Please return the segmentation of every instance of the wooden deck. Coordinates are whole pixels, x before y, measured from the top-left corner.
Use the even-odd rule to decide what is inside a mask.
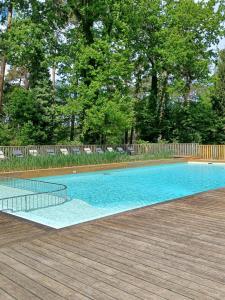
[[[58,300],[62,299],[81,300],[88,299],[107,300],[114,299],[123,300],[146,299],[160,300],[164,299],[173,300],[196,299],[200,300],[215,299],[225,299],[225,189],[220,189],[185,198],[180,200],[144,208],[115,216],[60,230],[55,230],[18,219],[4,214],[0,214],[0,299],[5,300],[10,299],[33,300],[37,299]]]

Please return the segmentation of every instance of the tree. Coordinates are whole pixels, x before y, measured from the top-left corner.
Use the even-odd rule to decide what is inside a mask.
[[[6,109],[7,114],[10,118],[10,122],[11,128],[14,128],[14,132],[16,132],[17,140],[20,140],[22,144],[43,144],[51,142],[54,142],[54,129],[55,125],[54,116],[54,110],[52,106],[49,106],[50,99],[52,99],[52,95],[49,91],[48,84],[39,85],[35,88],[31,90],[27,90],[22,87],[16,87],[11,90],[8,94],[7,98]]]
[[[4,50],[5,47],[3,37],[4,39],[3,32],[1,32],[0,39],[0,64],[0,114],[2,113],[3,105],[3,95],[4,83],[6,67],[7,59],[5,49]],[[7,21],[6,25],[6,29],[7,33],[10,29],[12,24],[13,7],[13,5],[12,1],[6,1],[6,2],[4,5],[4,7],[0,2],[0,10],[3,12],[1,16],[0,23],[1,29],[3,26],[5,18]]]
[[[219,54],[219,59],[217,69],[215,76],[215,86],[213,92],[212,98],[213,108],[217,113],[219,115],[224,118],[225,118],[225,49],[223,50],[221,50]]]
[[[141,136],[151,141],[156,141],[160,138],[163,138],[162,133],[163,119],[165,115],[170,94],[174,90],[179,94],[179,98],[185,106],[190,99],[190,94],[193,83],[197,81],[205,80],[209,74],[209,66],[212,60],[214,54],[211,46],[218,42],[218,38],[222,33],[222,15],[223,2],[218,2],[219,9],[215,12],[215,1],[197,1],[192,0],[176,1],[156,1],[142,0],[138,6],[135,13],[139,16],[134,18],[140,21],[135,23],[133,39],[136,46],[134,56],[138,65],[138,77],[140,82],[138,83],[139,89],[143,89],[143,84],[145,92],[142,96],[141,103],[138,108],[143,108],[147,117],[145,121],[146,126],[142,127],[145,130],[140,132]],[[140,117],[137,114],[138,127],[142,121],[143,113],[142,111]],[[148,133],[144,128],[148,128]]]
[[[119,8],[112,2],[104,3],[98,2],[86,4],[71,7],[75,15],[75,25],[67,33],[67,43],[64,48],[67,55],[64,56],[64,63],[62,69],[62,74],[67,74],[65,81],[68,85],[69,93],[68,104],[65,109],[68,111],[68,105],[73,115],[78,113],[80,131],[84,142],[109,142],[113,140],[121,141],[125,131],[131,127],[131,122],[133,111],[132,105],[133,101],[130,92],[129,83],[131,79],[132,67],[129,50],[126,47],[125,38],[124,34],[117,35],[123,25],[122,23],[117,24],[120,14],[111,23],[105,16],[108,11],[114,12]],[[76,95],[73,102],[71,95]]]
[[[184,0],[180,1],[174,0],[106,0],[66,0],[18,0],[12,1],[6,0],[4,6],[1,21],[5,29],[1,34],[0,56],[7,59],[7,73],[4,77],[4,102],[1,128],[4,132],[0,138],[10,144],[8,137],[12,135],[12,141],[22,144],[33,143],[55,143],[61,141],[74,140],[85,143],[112,143],[133,142],[134,136],[152,142],[163,140],[176,141],[222,142],[224,138],[224,124],[223,53],[219,61],[217,73],[213,84],[209,69],[216,60],[216,46],[224,31],[223,17],[224,7],[224,0]],[[13,3],[13,21],[6,30],[9,3]],[[17,140],[13,136],[12,132],[17,132]]]

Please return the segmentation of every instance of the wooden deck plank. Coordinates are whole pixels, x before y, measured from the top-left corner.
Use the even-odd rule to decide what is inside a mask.
[[[23,274],[18,272],[18,268],[16,271],[14,268],[12,268],[6,264],[0,263],[0,273],[2,274],[6,274],[8,278],[12,279],[15,283],[16,282],[25,288],[31,291],[35,296],[43,298],[46,297],[50,300],[52,300],[57,299],[57,295],[49,290],[43,286],[42,286],[35,281],[30,279],[30,278]]]
[[[194,279],[197,284],[201,280],[203,281],[205,286],[210,284],[214,287],[216,284],[220,288],[222,284],[204,280],[196,276],[180,272],[183,277],[176,276],[179,270],[162,265],[163,269],[162,271],[157,264],[152,261],[151,264],[147,265],[143,264],[142,259],[138,262],[134,262],[131,260],[124,257],[120,257],[114,253],[113,254],[109,254],[104,251],[98,250],[90,247],[88,251],[84,249],[85,247],[80,248],[79,243],[73,242],[69,243],[64,239],[60,242],[54,238],[54,242],[52,239],[51,242],[55,245],[57,245],[63,249],[63,251],[67,250],[71,252],[85,257],[92,260],[119,270],[121,269],[126,271],[129,275],[135,274],[137,277],[146,278],[153,280],[157,279],[159,281],[161,280],[170,281],[177,284],[190,287],[191,283],[190,279]]]
[[[136,300],[140,299],[153,300],[183,300],[194,299],[199,300],[225,299],[225,189],[218,189],[172,201],[128,212],[59,230],[36,224],[4,213],[0,213],[0,299],[42,299],[53,300],[69,299],[86,300],[90,299],[103,300]]]
[[[7,292],[8,295],[13,295],[16,299],[27,300],[33,299],[35,300],[39,300],[40,298],[35,296],[35,295],[25,289],[24,288],[13,281],[7,278],[7,277],[0,274],[0,287],[5,289],[4,290]]]
[[[145,285],[147,290],[151,289],[151,291],[162,296],[162,294],[166,294],[166,299],[175,299],[178,297],[175,293],[165,289],[165,280],[158,278],[154,275],[150,277],[149,274],[143,275],[137,273],[137,271],[134,275],[134,269],[129,269],[125,267],[127,266],[121,266],[121,270],[123,270],[122,275],[124,280],[125,280],[130,283],[131,278],[135,279],[135,285],[140,287],[140,282],[141,280],[138,280],[138,276],[142,279],[142,288],[145,281],[149,282]],[[68,255],[68,257],[73,258],[74,252],[69,251],[69,253],[64,247],[62,248],[57,248],[55,249],[56,253],[62,253],[62,255]],[[198,293],[194,291],[190,292],[190,290],[186,291],[184,286],[182,286],[182,289],[178,289],[176,284],[175,289],[175,290],[182,293],[194,294],[194,295],[198,294]],[[169,288],[170,290],[172,285],[174,288],[174,286],[173,282],[168,283],[170,284],[166,283]],[[215,291],[214,290],[210,292],[214,295]],[[117,277],[119,273],[117,273],[113,276]],[[179,299],[183,299],[181,295],[180,294]],[[88,243],[90,245],[92,249],[93,248],[89,241]],[[110,267],[116,267],[114,268],[118,267],[114,265]],[[204,299],[207,299],[207,296],[204,296]],[[150,278],[150,281],[148,281],[148,278]],[[110,253],[109,256],[111,255]]]
[[[11,296],[3,290],[0,288],[0,300],[11,300],[15,299],[15,298]]]
[[[102,282],[106,283],[115,288],[119,287],[122,291],[126,291],[129,293],[131,290],[133,294],[143,298],[144,299],[163,299],[158,295],[151,295],[144,290],[141,290],[138,285],[130,285],[130,280],[120,280],[115,277],[116,272],[112,269],[113,276],[86,265],[80,263],[79,258],[76,261],[76,268],[79,268],[80,273],[79,273],[82,278],[83,276],[86,281],[91,277],[96,278]],[[49,258],[50,262],[53,257],[59,262],[67,266],[71,266],[75,262],[71,257],[69,258],[59,254],[60,252],[56,247],[52,247],[48,245],[45,250],[46,243],[43,247],[42,244],[37,243],[36,244],[34,240],[34,245],[30,244],[25,246],[33,250],[33,255],[34,254],[36,258],[40,258],[44,256]],[[167,293],[169,294],[173,294],[173,300],[175,296],[174,293]],[[24,247],[21,251],[25,251]],[[126,274],[123,274],[125,278],[126,278]],[[154,294],[154,290],[151,290],[153,294]],[[40,247],[36,246],[40,245]],[[164,288],[164,292],[166,291]]]
[[[29,240],[38,237],[44,233],[46,233],[55,230],[45,226],[44,226],[28,221],[15,217],[15,216],[0,212],[0,247],[2,247],[10,244],[15,242],[19,242],[25,240]]]
[[[116,253],[121,256],[123,256],[138,262],[140,260],[147,265],[150,264],[151,266],[153,265],[152,261],[155,263],[162,263],[166,265],[167,266],[176,268],[178,270],[183,270],[188,271],[188,267],[191,268],[189,267],[195,268],[197,262],[198,265],[211,268],[212,270],[216,270],[217,266],[219,269],[219,265],[213,265],[207,264],[205,265],[199,260],[193,260],[193,262],[182,257],[181,259],[177,257],[176,253],[173,253],[173,255],[168,255],[164,252],[161,256],[159,251],[155,251],[154,253],[147,253],[136,250],[137,251],[131,251],[128,249],[134,249],[131,247],[127,247],[128,245],[125,247],[121,249],[120,245],[119,243],[115,245],[108,246],[104,244],[102,244],[98,239],[95,244],[95,242],[89,240],[89,245],[93,247],[97,247],[102,249],[110,254],[112,252]],[[83,238],[82,236],[80,240],[76,238],[77,241],[81,243]],[[224,273],[224,268],[220,268],[221,272]],[[211,293],[214,294],[214,292],[212,289]]]

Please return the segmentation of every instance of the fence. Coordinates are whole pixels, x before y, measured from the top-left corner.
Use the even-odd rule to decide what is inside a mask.
[[[155,154],[165,152],[169,153],[173,156],[189,156],[204,159],[221,160],[225,160],[225,145],[200,145],[196,143],[175,143],[167,144],[155,143],[150,144],[137,144],[131,145],[134,149],[137,154],[146,154],[144,153]],[[101,147],[104,151],[108,146],[113,147],[115,150],[117,146],[122,146],[125,150],[128,145],[82,145],[78,146],[66,145],[36,145],[32,146],[17,146],[19,147],[11,146],[5,147],[0,145],[0,151],[2,151],[7,158],[13,157],[13,151],[18,150],[22,151],[23,157],[30,156],[30,150],[37,150],[38,155],[49,155],[47,150],[52,149],[57,155],[62,155],[60,149],[65,148],[71,153],[74,153],[72,148],[79,148],[82,153],[85,147],[89,147],[94,153],[97,147]]]
[[[193,143],[177,144],[174,143],[170,144],[163,144],[159,143],[157,144],[139,144],[133,145],[134,148],[136,152],[140,154],[142,153],[146,153],[153,154],[167,152],[174,156],[197,156],[198,154],[198,144]]]
[[[18,150],[22,151],[23,157],[30,156],[30,150],[37,150],[38,155],[48,155],[48,150],[50,149],[57,154],[60,155],[62,154],[60,149],[67,149],[69,153],[74,153],[73,150],[75,148],[79,148],[82,153],[85,147],[91,148],[92,152],[96,152],[96,147],[101,147],[105,151],[109,146],[114,148],[115,150],[117,146],[124,147],[122,148],[126,149],[128,145],[83,145],[79,146],[63,145],[42,145],[44,146],[37,145],[32,146],[17,146],[19,147],[11,146],[5,147],[0,145],[0,151],[2,151],[7,158],[13,157],[13,151]],[[142,154],[147,153],[154,154],[160,152],[169,152],[173,155],[182,156],[197,156],[198,152],[198,144],[193,143],[177,144],[163,144],[157,143],[159,144],[137,144],[131,145],[135,150],[136,154]]]
[[[0,211],[9,211],[13,212],[24,211],[29,211],[37,209],[42,208],[59,205],[64,203],[69,200],[67,193],[67,187],[64,185],[35,180],[14,178],[0,177]],[[6,197],[1,194],[6,195],[7,193],[10,195]]]
[[[199,153],[198,158],[210,160],[225,160],[225,145],[199,145]]]

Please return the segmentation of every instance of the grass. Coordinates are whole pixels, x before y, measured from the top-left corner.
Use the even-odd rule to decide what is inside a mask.
[[[0,161],[0,172],[27,170],[42,169],[68,167],[86,165],[113,163],[134,161],[171,158],[171,153],[167,152],[160,152],[153,154],[147,154],[135,155],[131,156],[127,154],[121,154],[116,152],[114,153],[110,153],[98,154],[94,153],[89,155],[85,154],[81,154],[77,155],[76,154],[70,155],[43,156],[33,157],[31,156],[23,158],[13,158],[5,160]]]

